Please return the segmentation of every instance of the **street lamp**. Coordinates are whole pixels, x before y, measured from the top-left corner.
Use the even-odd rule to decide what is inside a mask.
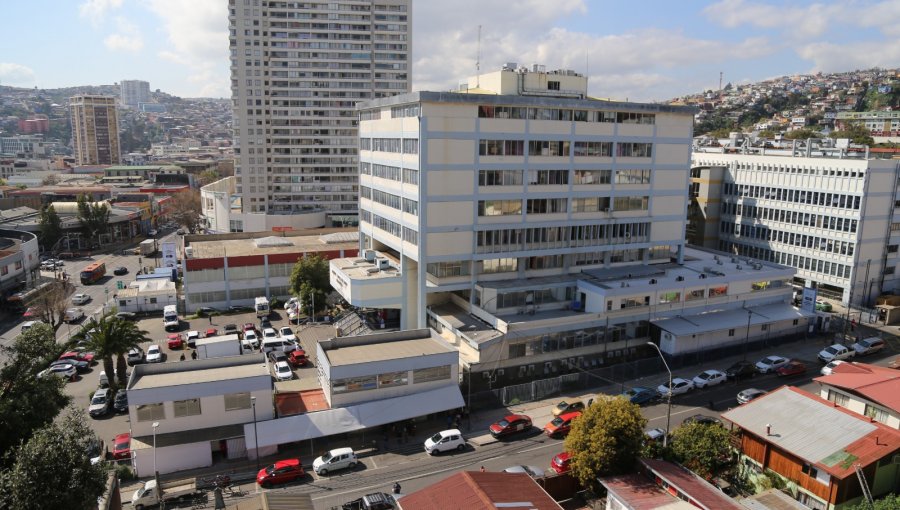
[[[672,373],[659,347],[654,342],[647,342],[647,344],[653,347],[658,353],[668,373],[669,377],[667,397],[667,403],[666,424],[665,435],[663,439],[663,448],[667,447],[670,426],[671,410],[672,386]]]
[[[159,478],[159,474],[157,468],[157,457],[156,440],[157,430],[159,426],[159,422],[152,422],[153,434],[153,456],[154,476],[156,483],[156,488],[157,502],[158,506],[162,507],[161,496],[161,488]]]
[[[743,361],[746,361],[747,348],[749,341],[749,335],[752,315],[753,311],[748,309],[748,317],[746,333],[743,352]]]
[[[255,444],[255,448],[256,468],[258,473],[260,468],[259,459],[258,443],[257,424],[256,412],[255,408],[256,398],[255,396],[251,396],[251,405],[253,414],[254,436]]]

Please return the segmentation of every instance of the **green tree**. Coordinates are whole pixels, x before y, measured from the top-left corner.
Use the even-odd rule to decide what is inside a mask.
[[[202,187],[213,182],[219,180],[220,176],[216,170],[212,169],[208,169],[199,174],[199,182]]]
[[[84,323],[79,331],[71,337],[74,342],[85,341],[102,361],[111,388],[124,387],[127,383],[127,363],[125,355],[130,349],[150,340],[147,332],[139,329],[135,323],[116,317],[114,312],[109,312],[97,319],[93,317]],[[112,377],[115,372],[118,377]]]
[[[577,419],[573,422],[571,430],[565,441],[565,450],[571,454],[571,472],[583,486],[597,487],[596,477],[626,473],[631,471],[640,452],[644,438],[643,431],[647,421],[642,415],[640,407],[623,398],[615,397],[600,397]]]
[[[93,202],[87,194],[81,194],[77,200],[77,217],[82,227],[83,232],[92,245],[98,240],[98,236],[106,233],[108,226],[110,209],[106,202]]]
[[[843,130],[838,130],[831,133],[831,138],[849,138],[852,143],[866,145],[874,145],[874,139],[871,135],[870,131],[863,125],[858,123],[851,123]]]
[[[52,249],[63,235],[62,221],[52,204],[41,209],[39,219],[39,237],[40,243],[46,249]]]
[[[190,190],[176,193],[172,196],[171,217],[184,227],[191,233],[195,233],[200,223],[202,211],[199,191],[195,190]]]
[[[795,130],[789,131],[784,134],[784,138],[792,140],[799,139],[801,140],[811,138],[819,138],[823,135],[818,131],[811,128],[802,128]]]
[[[70,307],[68,284],[63,282],[52,282],[33,303],[33,308],[36,315],[38,317],[56,331],[63,322],[66,310]]]
[[[72,406],[59,423],[52,422],[37,431],[17,450],[14,464],[0,475],[0,507],[23,510],[62,509],[86,510],[97,506],[97,498],[103,494],[106,486],[107,467],[104,461],[93,466],[87,453],[91,442],[97,440],[96,435],[85,422],[82,412]]]
[[[289,282],[291,294],[300,299],[310,310],[314,302],[315,308],[312,312],[317,312],[325,308],[328,294],[332,291],[329,279],[329,261],[317,254],[301,257],[294,265]]]
[[[8,468],[15,459],[15,451],[22,442],[28,440],[34,431],[52,422],[59,412],[69,403],[70,399],[63,390],[64,382],[56,377],[37,378],[36,375],[61,353],[61,349],[56,342],[53,330],[45,324],[38,324],[16,337],[10,346],[0,346],[0,355],[6,360],[0,369],[0,451],[6,454],[0,458],[0,468]]]
[[[716,424],[705,424],[693,422],[682,425],[674,431],[670,445],[671,452],[675,460],[704,478],[709,479],[733,467],[735,462],[731,445],[730,437],[731,433],[725,428]]]
[[[847,510],[900,510],[900,495],[896,494],[888,494],[883,498],[874,500],[873,505],[863,502],[856,504],[845,509]]]

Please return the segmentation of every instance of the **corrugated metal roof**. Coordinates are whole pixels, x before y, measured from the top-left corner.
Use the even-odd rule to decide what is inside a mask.
[[[526,510],[562,510],[561,506],[552,499],[528,474],[522,473],[488,472],[460,472],[436,483],[400,498],[398,502],[399,508],[403,510],[495,510],[499,508]]]
[[[655,477],[661,478],[667,482],[669,486],[674,487],[683,492],[701,507],[712,510],[737,509],[743,508],[738,503],[718,489],[692,472],[683,467],[664,460],[650,459],[641,459],[641,463],[651,470]]]
[[[651,480],[638,474],[625,475],[599,479],[609,493],[608,497],[626,505],[629,510],[688,510],[696,508],[691,504],[675,497]]]
[[[815,378],[816,382],[848,390],[894,411],[900,414],[900,371],[894,369],[861,363],[843,363],[834,368],[831,375]]]
[[[738,309],[716,311],[682,317],[678,317],[654,321],[654,325],[677,336],[724,330],[747,326],[748,320],[748,309],[740,308]],[[803,319],[815,315],[808,312],[799,310],[786,303],[777,304],[748,308],[753,312],[750,316],[750,326],[755,326],[793,319]]]
[[[265,492],[252,499],[227,506],[227,510],[314,510],[314,507],[311,494],[301,494],[281,492]]]

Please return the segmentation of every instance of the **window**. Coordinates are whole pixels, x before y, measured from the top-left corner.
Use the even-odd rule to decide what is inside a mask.
[[[515,200],[487,200],[478,202],[478,216],[484,216],[520,215],[522,211],[522,204],[521,200],[517,199]]]
[[[520,185],[523,183],[522,170],[481,170],[479,173],[479,186],[505,186]]]
[[[560,81],[548,81],[548,90],[556,90],[556,91],[560,90]]]
[[[849,402],[849,396],[845,394],[829,389],[828,393],[827,400],[831,401],[838,405],[846,407]]]
[[[619,157],[645,157],[647,158],[652,157],[652,143],[640,143],[636,142],[632,143],[626,142],[617,143],[616,155]]]
[[[239,393],[228,394],[224,395],[224,405],[226,411],[238,410],[251,408],[251,396],[249,392],[241,392]]]
[[[480,140],[479,145],[479,155],[484,156],[520,156],[524,155],[524,141],[520,140]]]
[[[688,292],[686,296],[686,301],[696,300],[703,299],[705,295],[705,289],[696,289]]]
[[[883,409],[881,409],[870,404],[866,404],[865,411],[865,415],[881,423],[887,423],[889,416],[888,412]]]
[[[568,170],[529,170],[529,184],[534,185],[563,185],[568,184]]]
[[[610,184],[612,171],[610,170],[574,170],[573,184],[578,185],[587,185]]]
[[[399,371],[388,373],[378,375],[378,387],[391,387],[403,385],[408,385],[408,371]]]
[[[451,369],[450,365],[444,365],[444,366],[425,368],[413,370],[413,384],[445,380],[450,379],[451,375]]]
[[[374,375],[351,378],[332,380],[332,393],[336,394],[341,393],[360,391],[365,390],[376,389],[377,385],[376,377]]]
[[[527,213],[532,214],[540,214],[561,213],[566,212],[567,199],[563,198],[559,198],[555,199],[527,199]]]
[[[733,337],[735,334],[735,329],[729,329],[728,334],[729,337]]]
[[[678,292],[666,292],[659,295],[659,303],[665,303],[680,302],[681,298],[681,294]]]
[[[482,274],[487,274],[507,272],[513,272],[517,271],[517,266],[518,258],[501,258],[499,259],[490,259],[482,261]]]
[[[469,274],[469,261],[454,261],[450,262],[429,263],[427,266],[427,272],[432,275],[439,278],[448,277],[464,276]]]
[[[165,419],[165,415],[164,408],[162,403],[157,403],[153,404],[136,405],[136,411],[138,422],[151,421],[155,421]]]
[[[515,358],[522,357],[526,356],[526,352],[527,344],[522,343],[522,344],[509,345],[509,358]]]
[[[193,416],[201,414],[200,400],[196,398],[194,399],[188,399],[173,402],[174,412],[174,417],[182,417]]]

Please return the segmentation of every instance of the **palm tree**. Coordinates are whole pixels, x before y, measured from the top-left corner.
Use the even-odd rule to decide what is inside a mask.
[[[109,312],[98,319],[92,318],[84,323],[81,329],[71,338],[75,341],[85,340],[88,344],[103,361],[104,370],[108,376],[110,386],[113,390],[127,385],[127,365],[125,355],[131,348],[136,347],[143,342],[149,341],[148,332],[138,329],[137,324],[116,317],[115,312]],[[119,376],[114,378],[113,374]]]

